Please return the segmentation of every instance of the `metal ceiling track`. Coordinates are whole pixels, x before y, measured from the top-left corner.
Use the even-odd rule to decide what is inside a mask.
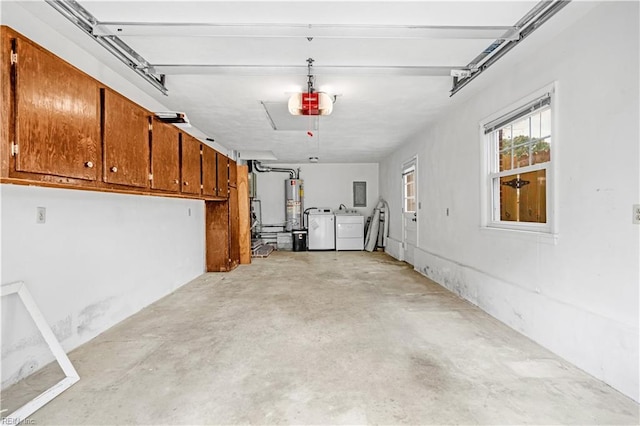
[[[168,91],[165,85],[165,75],[156,75],[149,71],[152,69],[146,60],[117,36],[96,34],[94,30],[100,24],[94,16],[74,0],[46,0],[47,3],[111,53],[122,62],[161,92],[166,95]]]
[[[517,30],[517,38],[510,40],[503,39],[501,38],[497,39],[466,66],[458,70],[463,77],[453,76],[453,86],[450,92],[450,97],[459,91],[522,41],[541,26],[559,11],[571,2],[571,0],[544,0],[540,2],[514,25]]]

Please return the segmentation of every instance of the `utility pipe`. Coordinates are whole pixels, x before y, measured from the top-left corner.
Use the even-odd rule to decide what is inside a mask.
[[[292,169],[263,166],[258,160],[252,160],[252,164],[253,168],[258,172],[280,172],[289,173],[291,179],[299,179],[300,169],[296,170]]]

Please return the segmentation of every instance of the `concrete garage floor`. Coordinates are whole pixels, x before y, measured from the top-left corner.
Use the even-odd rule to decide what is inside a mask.
[[[305,253],[277,252],[226,274],[205,274],[69,354],[82,380],[29,418],[32,424],[329,424],[639,424],[639,405],[583,372],[412,270],[409,266],[382,253],[344,252]],[[54,369],[48,368],[11,388],[3,397],[4,409],[48,380],[53,384]]]

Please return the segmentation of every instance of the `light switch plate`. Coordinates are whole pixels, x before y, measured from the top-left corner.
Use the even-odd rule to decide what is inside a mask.
[[[36,222],[36,223],[40,224],[44,224],[46,221],[46,208],[44,207],[37,207]]]
[[[640,224],[640,204],[636,204],[634,205],[633,206],[633,212],[632,223],[635,224]]]

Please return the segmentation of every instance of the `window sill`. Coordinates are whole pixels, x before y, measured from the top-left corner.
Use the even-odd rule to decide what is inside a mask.
[[[552,245],[557,245],[559,238],[559,234],[543,231],[508,228],[493,226],[481,226],[481,232],[510,238],[514,238],[528,241],[542,243]]]

